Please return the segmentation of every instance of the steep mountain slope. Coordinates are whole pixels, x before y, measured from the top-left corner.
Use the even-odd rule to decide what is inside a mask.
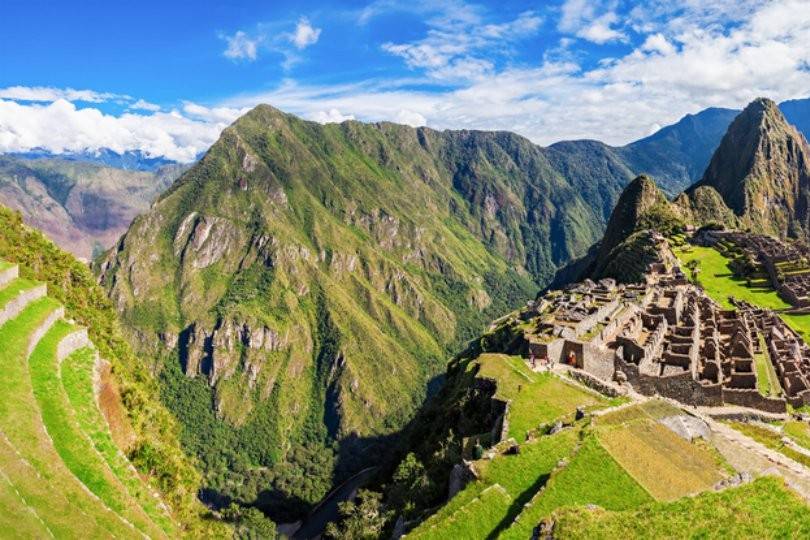
[[[717,191],[725,204],[733,211],[740,225],[760,232],[778,235],[807,238],[810,233],[810,149],[805,138],[793,126],[789,125],[775,103],[767,99],[756,99],[732,123],[714,155],[702,179],[687,191],[693,200],[699,188],[711,188]]]
[[[195,499],[200,477],[179,446],[176,422],[160,403],[155,381],[144,371],[123,337],[111,304],[87,268],[34,230],[24,225],[20,215],[0,206],[0,261],[0,301],[2,308],[4,404],[2,408],[3,471],[19,480],[18,493],[57,537],[83,537],[102,529],[128,536],[140,535],[115,514],[122,516],[148,534],[221,534],[227,532],[203,520],[204,509]],[[61,360],[61,376],[54,370],[56,361]],[[15,457],[8,455],[9,444],[16,447]],[[161,500],[168,505],[169,515],[161,507]],[[19,515],[16,526],[20,526],[25,516]],[[135,476],[129,462],[139,471]]]
[[[129,225],[134,216],[146,210],[152,201],[174,181],[187,167],[171,163],[153,172],[129,171],[84,162],[59,159],[23,159],[0,155],[0,202],[23,213],[26,223],[41,230],[59,245],[80,257],[87,258],[112,246]]]
[[[601,242],[595,252],[596,256],[594,262],[585,274],[596,278],[611,277],[623,282],[638,281],[646,270],[648,264],[658,258],[659,251],[656,245],[656,238],[653,232],[668,234],[678,232],[683,225],[682,212],[670,202],[652,179],[643,175],[638,177],[625,188],[614,209]]]
[[[363,450],[404,423],[424,397],[426,384],[441,370],[448,353],[481,330],[487,321],[533,295],[537,286],[548,281],[557,266],[584,252],[596,239],[603,226],[603,212],[554,166],[543,149],[512,133],[444,132],[393,125],[351,122],[321,126],[261,105],[227,129],[205,157],[171,188],[146,215],[140,216],[100,267],[102,279],[140,349],[159,359],[166,401],[185,424],[185,443],[203,458],[213,490],[252,503],[260,479],[269,476],[275,490],[262,496],[273,516],[281,519],[324,494],[332,482],[364,460]],[[606,207],[622,187],[619,178],[603,184]],[[299,475],[303,466],[310,471],[308,479]],[[268,476],[254,466],[270,467]]]

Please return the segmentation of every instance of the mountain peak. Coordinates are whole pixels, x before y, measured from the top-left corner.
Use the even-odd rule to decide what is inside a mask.
[[[725,203],[741,220],[740,224],[760,232],[785,236],[807,236],[810,213],[804,192],[810,190],[810,150],[805,139],[785,118],[776,103],[766,98],[758,98],[750,103],[732,122],[723,138],[701,180],[687,191],[692,195],[698,187],[707,186],[716,189]]]

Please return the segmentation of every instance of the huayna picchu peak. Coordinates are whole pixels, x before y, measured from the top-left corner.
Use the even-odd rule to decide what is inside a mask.
[[[714,154],[701,180],[687,192],[694,197],[699,189],[711,188],[717,191],[727,207],[732,210],[740,226],[779,236],[807,239],[810,234],[810,210],[807,205],[810,194],[810,148],[805,138],[796,128],[789,124],[775,103],[768,99],[760,98],[749,104],[733,121]]]

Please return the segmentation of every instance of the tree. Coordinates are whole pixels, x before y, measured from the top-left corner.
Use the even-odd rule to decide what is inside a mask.
[[[329,538],[345,540],[370,540],[379,538],[388,520],[392,516],[391,512],[384,511],[381,501],[383,496],[379,493],[367,490],[359,490],[356,501],[344,501],[339,504],[339,511],[341,518],[340,524],[330,523],[326,529],[326,536]]]
[[[238,540],[274,540],[278,537],[275,523],[264,515],[261,511],[253,507],[242,507],[233,503],[223,511],[223,518],[234,525],[234,537]]]
[[[416,500],[420,497],[426,497],[431,490],[431,483],[424,466],[413,453],[409,453],[398,466],[393,476],[388,498],[390,505],[401,510],[405,514],[410,516],[416,508]]]

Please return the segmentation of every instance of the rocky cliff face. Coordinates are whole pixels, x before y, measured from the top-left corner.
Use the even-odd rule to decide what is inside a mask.
[[[700,190],[713,189],[733,212],[740,226],[775,235],[807,238],[810,231],[810,149],[803,135],[787,122],[775,103],[767,99],[756,99],[733,121],[700,181],[687,192],[695,204]]]
[[[42,231],[61,247],[82,258],[90,259],[93,253],[107,249],[113,245],[138,213],[145,211],[153,200],[185,170],[185,166],[167,165],[153,172],[131,171],[82,162],[49,158],[33,159],[5,156],[0,156],[0,203],[21,212],[26,222]]]

